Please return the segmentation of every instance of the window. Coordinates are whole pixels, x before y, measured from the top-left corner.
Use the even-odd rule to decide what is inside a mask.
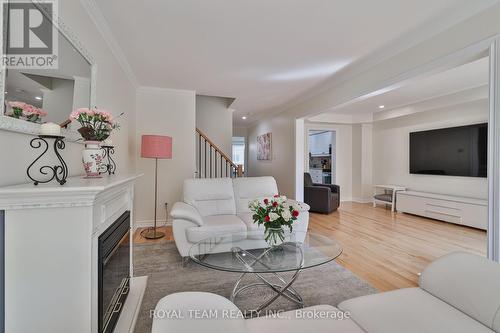
[[[232,160],[235,164],[239,165],[243,165],[243,169],[245,169],[245,138],[243,137],[233,137],[232,142]]]

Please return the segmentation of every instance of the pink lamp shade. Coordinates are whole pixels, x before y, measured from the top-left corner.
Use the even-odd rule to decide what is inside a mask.
[[[172,159],[172,138],[168,136],[152,135],[143,135],[141,145],[141,157],[147,158]]]

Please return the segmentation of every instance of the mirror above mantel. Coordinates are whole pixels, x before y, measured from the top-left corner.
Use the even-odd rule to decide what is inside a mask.
[[[0,89],[4,91],[0,96],[2,109],[0,113],[0,129],[35,135],[40,133],[40,123],[50,122],[61,124],[68,120],[70,113],[74,110],[80,108],[89,108],[94,106],[96,67],[92,58],[79,41],[61,21],[57,16],[51,22],[57,30],[57,51],[58,64],[57,68],[44,69],[2,68],[0,79]],[[12,104],[16,102],[20,102],[41,110],[39,117],[28,117],[24,114],[13,112]],[[75,139],[79,138],[77,131],[79,124],[68,124],[62,133],[69,139]],[[51,17],[44,8],[35,3],[31,4],[41,11],[45,17]],[[4,13],[5,19],[9,20],[8,14]],[[3,25],[9,29],[9,24]],[[9,36],[8,30],[4,35]],[[2,49],[7,50],[6,44]]]

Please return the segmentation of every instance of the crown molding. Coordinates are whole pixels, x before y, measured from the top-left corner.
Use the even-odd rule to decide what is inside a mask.
[[[94,23],[101,34],[106,43],[117,60],[119,64],[125,73],[131,84],[137,89],[139,86],[139,82],[123,52],[123,51],[116,40],[104,16],[94,0],[80,0],[80,1],[84,7]]]

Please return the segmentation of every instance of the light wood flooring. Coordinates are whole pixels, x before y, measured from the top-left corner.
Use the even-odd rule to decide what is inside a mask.
[[[309,231],[318,234],[337,240],[343,247],[343,253],[336,261],[353,272],[379,290],[384,291],[414,286],[418,285],[418,275],[428,263],[440,256],[455,251],[466,251],[481,255],[486,255],[486,232],[479,230],[424,218],[402,213],[393,213],[383,207],[372,208],[371,204],[363,204],[346,202],[341,205],[338,211],[328,215],[314,214],[310,215]],[[154,243],[173,239],[170,227],[162,227],[161,230],[166,232],[165,238],[152,241],[141,238],[139,229],[134,235],[134,243]]]

